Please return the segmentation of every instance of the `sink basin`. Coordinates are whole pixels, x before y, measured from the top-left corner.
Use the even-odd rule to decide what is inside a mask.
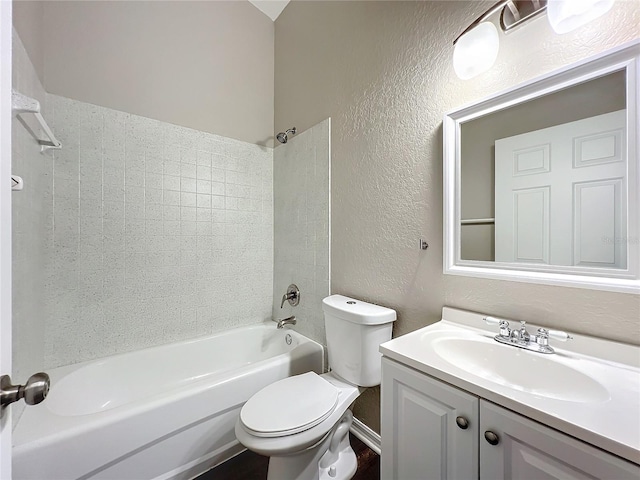
[[[487,337],[474,338],[439,336],[435,338],[423,338],[437,356],[456,367],[491,382],[542,397],[581,403],[586,402],[601,402],[609,399],[609,393],[605,387],[588,375],[561,362],[555,354],[547,355],[500,344]]]
[[[494,338],[498,331],[496,325],[486,325],[483,314],[445,307],[440,321],[383,343],[380,347],[384,363],[397,362],[484,400],[492,402],[611,452],[640,465],[640,405],[640,347],[574,333],[571,341],[561,344],[555,339],[550,343],[557,353],[543,354],[499,343]],[[528,325],[530,332],[535,332],[539,325]]]

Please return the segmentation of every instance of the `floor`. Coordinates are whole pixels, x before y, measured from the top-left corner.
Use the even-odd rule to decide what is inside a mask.
[[[195,480],[266,480],[268,464],[268,457],[264,457],[249,451],[246,451],[232,459],[196,478]],[[356,474],[352,480],[380,480],[380,467],[379,456],[356,437],[350,434],[351,444],[355,452],[358,459],[358,469]]]

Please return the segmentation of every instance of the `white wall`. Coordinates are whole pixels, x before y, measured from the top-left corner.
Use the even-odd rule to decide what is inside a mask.
[[[48,255],[52,237],[53,225],[52,211],[53,165],[51,155],[40,155],[40,147],[32,136],[14,116],[12,120],[12,150],[11,173],[23,177],[25,190],[12,192],[12,285],[13,367],[12,378],[15,383],[24,383],[31,374],[44,370],[44,337],[46,313],[45,274],[49,259]],[[21,41],[14,29],[13,36],[13,74],[12,87],[19,92],[39,100],[44,118],[50,119],[45,92]],[[21,402],[14,406],[14,423],[19,417],[25,404]],[[25,120],[33,127],[37,125],[31,115],[24,115]]]
[[[272,144],[273,116],[273,23],[248,2],[28,2],[16,1],[13,21],[26,46],[13,55],[19,77],[15,84],[52,106],[48,119],[65,146],[52,162],[32,161],[25,147],[30,140],[22,135],[15,144],[14,162],[28,179],[28,191],[16,201],[15,306],[17,370],[24,373],[156,344],[169,342],[270,318],[273,276],[272,150],[251,144]],[[250,288],[254,293],[248,302],[238,293],[238,288]],[[47,175],[34,172],[46,165]]]
[[[442,275],[442,119],[444,112],[640,36],[640,2],[619,0],[607,15],[568,35],[554,35],[544,15],[502,38],[496,65],[487,73],[467,82],[457,78],[452,67],[453,39],[495,1],[372,2],[292,2],[276,20],[275,113],[276,131],[292,124],[303,130],[325,118],[332,117],[332,202],[331,291],[395,308],[398,312],[394,335],[405,333],[439,320],[443,304],[640,344],[640,296]],[[355,414],[373,428],[379,428],[379,400],[375,389],[370,389],[356,404]],[[420,237],[429,241],[429,250],[421,251],[417,244]]]
[[[19,34],[29,39],[29,51],[35,62],[42,62],[43,84],[47,92],[134,114],[258,144],[271,145],[273,128],[273,88],[274,26],[272,21],[247,1],[47,1],[38,7],[39,2],[19,3],[14,22]],[[41,32],[35,25],[39,18],[44,18]]]
[[[50,368],[163,343],[168,343],[268,319],[272,311],[273,243],[272,149],[52,95],[47,95],[52,111],[52,126],[64,146],[54,157],[53,231],[52,260],[49,272],[49,309],[45,335],[45,365]]]
[[[274,262],[273,319],[282,319],[294,314],[298,320],[296,331],[326,345],[322,300],[329,294],[329,208],[330,194],[329,190],[330,168],[330,118],[292,137],[289,141],[274,150]],[[288,302],[280,309],[281,298],[292,282],[300,288],[301,298],[299,305],[292,307]]]
[[[18,33],[29,58],[41,83],[44,81],[44,43],[43,39],[44,31],[44,5],[42,1],[20,0],[13,0],[13,12],[12,12],[14,28]]]

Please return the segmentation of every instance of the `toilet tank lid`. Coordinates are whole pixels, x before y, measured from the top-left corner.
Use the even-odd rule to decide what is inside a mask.
[[[388,308],[376,305],[359,300],[336,294],[323,299],[322,303],[322,307],[325,314],[329,314],[342,319],[354,323],[366,325],[373,325],[389,323],[396,320],[396,311]]]

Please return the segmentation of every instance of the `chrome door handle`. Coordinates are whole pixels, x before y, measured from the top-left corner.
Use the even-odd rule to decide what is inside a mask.
[[[30,377],[25,385],[13,385],[9,375],[3,375],[0,379],[0,402],[2,408],[23,398],[28,405],[34,405],[43,401],[46,397],[50,388],[50,378],[46,373],[42,372],[34,374]]]

